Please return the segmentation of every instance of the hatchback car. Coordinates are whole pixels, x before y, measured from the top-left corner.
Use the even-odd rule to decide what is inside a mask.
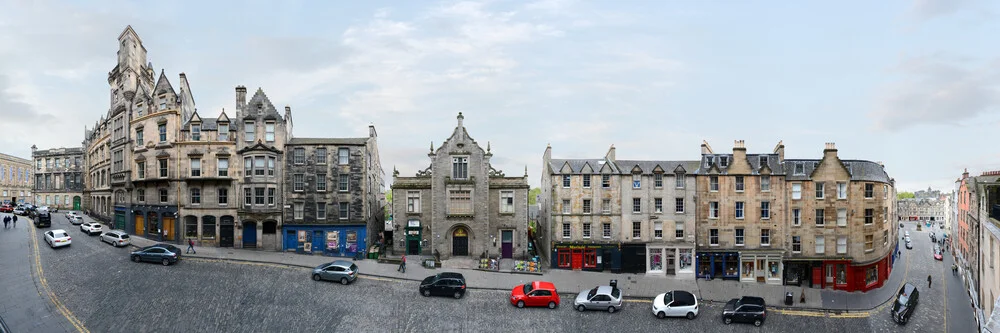
[[[0,205],[0,213],[12,213],[14,208],[9,204],[2,204],[4,205]]]
[[[52,248],[67,246],[71,245],[71,238],[65,230],[59,229],[51,230],[44,233],[44,239],[47,244]]]
[[[466,281],[463,275],[459,273],[447,272],[443,272],[426,278],[421,282],[419,289],[420,293],[424,296],[451,296],[457,299],[463,297],[466,291]]]
[[[550,282],[540,281],[533,281],[513,288],[510,298],[510,303],[520,308],[527,306],[531,306],[535,307],[542,306],[546,306],[551,309],[555,308],[560,304],[560,299],[554,284]]]
[[[338,260],[333,262],[323,264],[315,267],[312,273],[312,279],[316,281],[326,280],[333,281],[338,281],[342,284],[346,285],[356,280],[358,275],[358,266],[349,261],[342,260]]]
[[[689,292],[680,290],[676,290],[657,295],[652,302],[652,313],[661,319],[668,317],[685,317],[690,320],[695,318],[698,314],[699,308],[697,298]]]
[[[912,243],[908,238],[907,241],[905,243],[905,247],[908,249],[912,249],[913,247]]]
[[[22,208],[18,207],[19,208],[14,208],[11,212],[15,215],[25,216],[26,215],[26,211]]]
[[[145,247],[131,253],[131,257],[132,261],[137,262],[147,261],[148,262],[159,262],[166,266],[177,262],[181,258],[180,249],[172,245],[166,244],[156,244],[154,245]]]
[[[605,310],[612,313],[622,308],[623,303],[620,289],[610,286],[600,286],[587,291],[582,292],[574,299],[574,306],[578,311],[593,310]]]
[[[723,320],[726,325],[736,322],[752,323],[756,326],[761,326],[765,319],[766,315],[766,305],[764,299],[760,297],[744,296],[738,299],[732,299],[725,304],[723,311]]]
[[[68,219],[75,216],[76,217],[81,217],[81,215],[75,211],[68,211],[67,213],[66,211],[65,217]]]
[[[130,245],[130,238],[128,234],[124,232],[120,231],[113,231],[104,232],[100,237],[101,241],[108,243],[116,247]]]
[[[919,293],[916,287],[912,284],[906,283],[899,291],[891,309],[891,315],[894,322],[903,325],[908,321],[919,301]]]
[[[936,245],[935,246],[933,251],[933,255],[934,259],[939,260],[939,261],[943,260],[942,250],[941,250],[940,246]]]
[[[80,230],[90,236],[94,235],[99,234],[103,231],[103,227],[100,223],[93,222],[89,223],[84,223],[80,226]]]
[[[76,216],[72,216],[68,218],[68,221],[73,225],[80,225],[84,223],[84,221],[82,217]]]

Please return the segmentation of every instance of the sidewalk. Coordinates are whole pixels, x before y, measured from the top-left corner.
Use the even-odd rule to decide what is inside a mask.
[[[607,285],[611,279],[616,279],[625,296],[632,298],[650,299],[661,293],[676,289],[690,291],[699,295],[702,301],[722,303],[740,296],[762,296],[767,303],[777,308],[787,308],[832,311],[868,311],[890,300],[894,295],[905,273],[905,254],[897,263],[883,287],[866,293],[815,289],[816,288],[737,282],[738,281],[680,279],[640,274],[617,274],[605,272],[583,272],[567,270],[543,270],[543,274],[522,274],[454,268],[428,269],[419,264],[426,257],[416,256],[407,256],[407,273],[396,272],[397,264],[382,264],[370,259],[355,261],[362,275],[417,281],[445,270],[462,273],[466,277],[469,289],[479,289],[508,291],[516,285],[536,280],[552,281],[560,291],[573,294],[601,285]],[[195,246],[196,254],[185,254],[181,257],[229,260],[277,264],[310,268],[336,260],[351,260],[351,258],[239,249]],[[139,247],[151,245],[158,242],[132,235],[132,244]],[[794,302],[791,307],[784,305],[784,292],[793,292]],[[804,290],[807,302],[799,303],[799,297]],[[183,250],[187,245],[176,245]]]

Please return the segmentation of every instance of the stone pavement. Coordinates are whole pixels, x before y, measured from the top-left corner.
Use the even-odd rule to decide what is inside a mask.
[[[535,280],[552,281],[560,291],[575,293],[601,285],[607,285],[611,279],[617,279],[619,287],[627,297],[648,299],[666,291],[677,289],[690,291],[698,295],[703,301],[724,303],[730,299],[742,296],[759,296],[764,298],[768,304],[778,308],[787,308],[838,311],[868,311],[890,300],[898,289],[906,268],[906,253],[903,258],[899,260],[884,287],[867,293],[824,290],[814,288],[739,282],[735,281],[680,279],[640,274],[617,274],[606,272],[584,272],[555,269],[543,271],[541,275],[485,271],[473,269],[451,268],[446,264],[444,269],[429,269],[420,265],[423,257],[407,256],[407,270],[406,274],[396,271],[398,265],[383,263],[368,259],[355,261],[363,275],[419,281],[444,270],[460,272],[466,277],[469,289],[509,290],[519,284]],[[188,257],[269,263],[310,268],[335,260],[351,260],[351,258],[239,249],[195,246],[196,254],[183,254]],[[157,242],[133,235],[132,241],[135,246],[147,246]],[[793,292],[794,302],[790,308],[783,304],[784,292]],[[805,291],[806,303],[799,303],[799,294]],[[177,247],[186,249],[185,245]]]
[[[32,221],[24,216],[19,216],[17,226],[0,230],[0,281],[4,284],[0,288],[0,315],[12,332],[75,332],[75,328],[59,311],[51,301],[49,293],[38,278],[39,270],[32,252],[34,248],[31,237]],[[40,246],[40,250],[49,250],[44,241]],[[36,230],[36,237],[41,238],[44,231]],[[0,214],[1,218],[11,214]]]

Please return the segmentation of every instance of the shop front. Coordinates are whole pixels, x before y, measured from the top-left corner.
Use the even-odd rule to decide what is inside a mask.
[[[284,233],[283,250],[306,254],[320,254],[328,256],[353,257],[358,251],[363,252],[366,248],[365,239],[367,238],[365,225],[350,225],[346,226],[334,225],[283,225]]]
[[[739,265],[740,252],[706,252],[702,251],[697,254],[697,260],[695,269],[698,273],[697,277],[701,278],[710,279],[719,278],[736,280],[740,278]]]
[[[823,274],[822,287],[851,292],[856,291],[866,292],[881,287],[888,278],[892,270],[891,261],[891,254],[875,262],[866,264],[858,265],[854,264],[849,260],[830,260],[824,261],[822,270]]]
[[[740,251],[740,281],[745,282],[752,282],[772,284],[782,284],[782,254],[778,253],[757,252],[749,251]]]
[[[422,251],[422,234],[421,221],[417,219],[411,219],[407,221],[407,225],[405,231],[405,238],[406,254],[411,255],[419,255]]]
[[[663,244],[647,244],[646,253],[646,274],[657,276],[671,276],[694,277],[694,268],[693,263],[694,249],[690,247],[680,247],[675,245]]]
[[[821,285],[820,279],[823,265],[823,260],[815,260],[800,258],[793,259],[787,258],[783,261],[784,265],[783,269],[784,285],[807,286],[812,287]],[[820,272],[814,275],[814,271]]]
[[[180,243],[181,237],[177,237],[181,232],[179,223],[175,223],[178,215],[176,206],[133,205],[131,211],[132,212],[130,221],[124,225],[122,229],[131,234],[145,237],[151,240]],[[117,218],[115,223],[118,223]]]
[[[617,271],[621,270],[622,255],[618,244],[614,243],[603,244],[585,243],[553,243],[551,257],[557,259],[552,261],[552,268],[594,271],[599,271],[608,270]]]

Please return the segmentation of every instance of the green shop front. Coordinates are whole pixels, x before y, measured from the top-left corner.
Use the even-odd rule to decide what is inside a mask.
[[[422,227],[419,219],[409,219],[406,226],[404,234],[405,234],[405,239],[406,253],[409,255],[419,255],[422,250]]]

